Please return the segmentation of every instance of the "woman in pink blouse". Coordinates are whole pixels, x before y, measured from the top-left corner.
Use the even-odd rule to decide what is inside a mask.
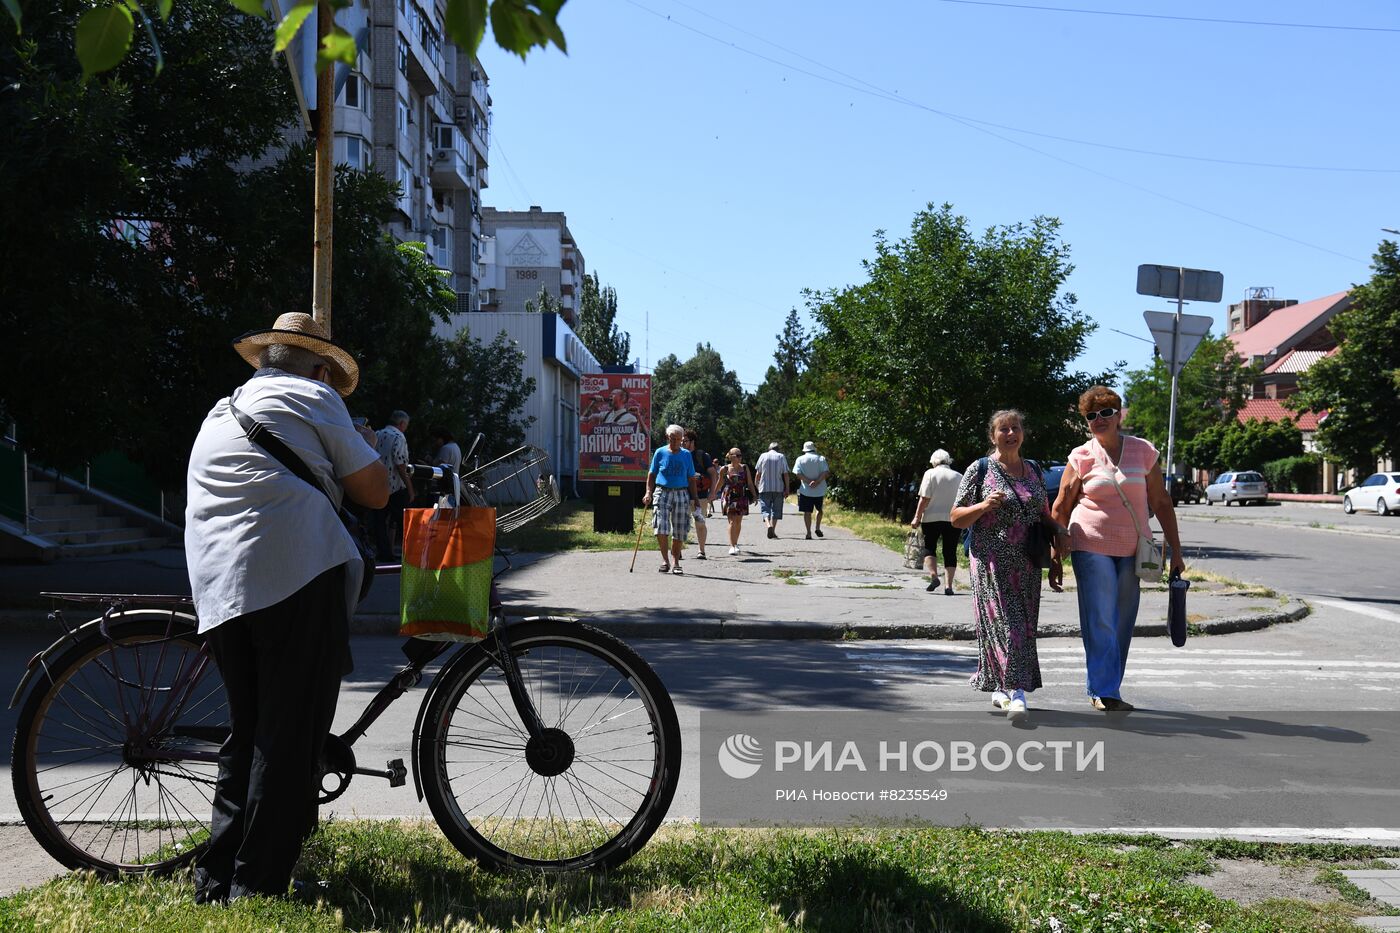
[[[1146,440],[1120,434],[1122,399],[1116,392],[1104,386],[1094,386],[1082,394],[1078,405],[1091,433],[1091,440],[1070,452],[1052,514],[1056,522],[1070,528],[1070,536],[1056,538],[1055,557],[1062,557],[1067,547],[1076,580],[1082,637],[1086,655],[1087,691],[1095,710],[1130,711],[1134,707],[1121,698],[1121,688],[1139,603],[1139,582],[1134,569],[1139,527],[1150,536],[1149,514],[1156,515],[1171,551],[1171,572],[1178,575],[1184,568],[1174,509],[1164,483],[1156,448]]]

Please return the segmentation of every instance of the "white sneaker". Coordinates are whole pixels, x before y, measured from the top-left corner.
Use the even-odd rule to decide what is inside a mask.
[[[1012,695],[1009,703],[1006,708],[1007,710],[1007,717],[1010,721],[1015,722],[1023,721],[1029,716],[1023,689],[1017,689]]]
[[[738,555],[740,553],[739,548],[735,546],[731,546],[728,551],[729,555],[732,556]]]
[[[992,704],[999,710],[1006,710],[1010,702],[1011,698],[1008,694],[1003,691],[997,690],[992,693],[991,700]]]

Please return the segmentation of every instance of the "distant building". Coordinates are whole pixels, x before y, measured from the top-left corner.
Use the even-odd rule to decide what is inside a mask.
[[[363,171],[377,171],[402,189],[384,228],[398,240],[424,242],[431,262],[449,273],[458,312],[479,308],[481,236],[481,191],[488,186],[488,148],[492,114],[488,78],[480,62],[444,39],[443,0],[371,0],[337,11],[336,23],[357,39],[358,61],[348,72],[338,68],[333,148],[335,161]],[[307,139],[300,122],[283,132],[288,144]],[[262,160],[251,160],[251,165],[265,164],[282,157],[284,149],[274,148]],[[307,28],[314,34],[314,19]]]
[[[568,228],[564,212],[544,211],[537,205],[526,211],[503,211],[488,207],[484,208],[482,226],[484,238],[480,311],[523,312],[527,301],[535,301],[542,287],[561,303],[563,320],[572,327],[576,323],[577,301],[585,271],[584,258]]]
[[[1259,289],[1243,302],[1230,305],[1228,337],[1247,362],[1264,364],[1263,371],[1253,385],[1252,397],[1235,416],[1242,423],[1252,419],[1268,422],[1292,421],[1302,433],[1304,452],[1317,452],[1315,434],[1323,414],[1312,412],[1295,412],[1285,407],[1284,400],[1297,391],[1299,376],[1319,360],[1335,353],[1338,346],[1327,325],[1340,312],[1352,305],[1351,293],[1346,291],[1301,303],[1287,299],[1274,299],[1270,290]],[[1346,480],[1333,463],[1324,462],[1318,477],[1318,489],[1334,493]]]
[[[565,495],[575,494],[578,468],[579,420],[579,376],[603,371],[602,366],[560,315],[517,312],[485,312],[460,315],[460,326],[474,338],[488,343],[504,330],[524,354],[523,374],[536,380],[535,390],[523,407],[522,414],[536,419],[527,431],[526,442],[550,453],[556,476]]]

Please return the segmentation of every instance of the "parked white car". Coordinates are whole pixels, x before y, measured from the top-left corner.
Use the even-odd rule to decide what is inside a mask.
[[[1252,471],[1222,472],[1205,490],[1205,499],[1207,506],[1219,502],[1228,506],[1232,502],[1240,504],[1251,502],[1263,503],[1267,501],[1268,491],[1267,483],[1259,472]]]
[[[1379,515],[1389,515],[1393,511],[1400,511],[1400,473],[1375,473],[1358,485],[1346,491],[1343,498],[1343,509],[1349,515],[1360,509],[1372,509]]]

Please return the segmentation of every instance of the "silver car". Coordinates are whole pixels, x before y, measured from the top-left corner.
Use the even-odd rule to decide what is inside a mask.
[[[1400,473],[1376,473],[1354,487],[1346,491],[1343,498],[1343,509],[1349,515],[1360,509],[1372,509],[1380,515],[1389,515],[1393,511],[1400,511]]]
[[[1237,471],[1220,474],[1205,490],[1205,499],[1207,506],[1219,502],[1228,506],[1232,502],[1242,504],[1252,502],[1263,503],[1267,501],[1268,491],[1267,483],[1259,472],[1251,471]]]

